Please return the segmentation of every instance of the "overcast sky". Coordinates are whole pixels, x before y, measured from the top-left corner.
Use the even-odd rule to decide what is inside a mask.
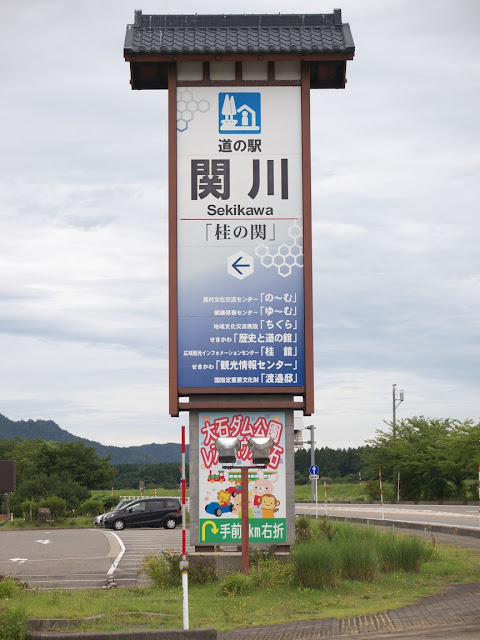
[[[405,400],[397,411],[397,419],[417,415],[479,420],[480,202],[480,3],[476,0],[349,0],[333,5],[306,0],[245,0],[241,3],[108,0],[2,0],[0,7],[1,62],[0,287],[0,412],[11,419],[51,419],[75,435],[119,446],[180,440],[180,427],[188,418],[173,419],[168,416],[167,283],[166,91],[131,91],[128,64],[122,59],[125,28],[139,8],[145,13],[320,13],[340,5],[344,23],[349,21],[356,47],[355,59],[347,64],[347,89],[312,91],[312,142],[316,414],[303,422],[316,425],[317,446],[359,446],[392,419],[392,383],[405,390]]]

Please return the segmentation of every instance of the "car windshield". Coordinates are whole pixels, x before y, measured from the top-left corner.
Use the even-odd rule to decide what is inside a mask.
[[[120,509],[124,506],[129,502],[131,501],[126,501],[124,500],[120,502],[114,507],[113,511],[116,511]]]

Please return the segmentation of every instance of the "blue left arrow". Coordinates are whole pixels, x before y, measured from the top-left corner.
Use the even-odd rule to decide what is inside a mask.
[[[232,265],[233,268],[241,275],[243,275],[241,270],[239,269],[243,268],[247,268],[251,266],[250,264],[240,264],[240,262],[243,258],[243,256],[240,256]]]

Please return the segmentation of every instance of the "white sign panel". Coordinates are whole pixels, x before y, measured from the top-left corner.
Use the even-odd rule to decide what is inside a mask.
[[[301,386],[305,384],[304,361],[303,240],[302,194],[301,100],[300,87],[183,87],[177,89],[178,332],[178,383],[180,387],[250,387]]]

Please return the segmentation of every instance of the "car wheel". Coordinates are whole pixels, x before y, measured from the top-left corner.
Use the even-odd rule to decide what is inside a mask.
[[[231,494],[233,498],[234,497],[237,495],[237,491],[233,491]]]
[[[222,510],[219,508],[217,508],[214,512],[215,516],[220,517],[222,514]]]
[[[165,522],[164,526],[166,530],[167,529],[173,529],[176,527],[177,523],[175,519],[173,518],[168,518]]]
[[[120,520],[116,520],[113,524],[113,528],[116,530],[123,530],[125,527],[125,523],[123,520],[119,519]]]

